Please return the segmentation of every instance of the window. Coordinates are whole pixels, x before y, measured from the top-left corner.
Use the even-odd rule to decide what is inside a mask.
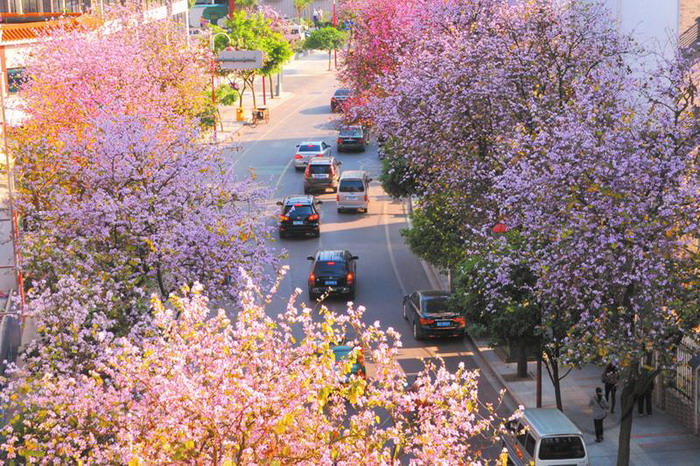
[[[313,165],[309,165],[309,173],[314,174],[327,174],[331,173],[331,169],[330,165],[315,165],[311,164]]]
[[[14,93],[18,92],[25,79],[24,73],[26,69],[22,68],[11,68],[7,70],[8,92],[10,93]]]
[[[539,459],[546,460],[560,460],[580,458],[585,457],[585,450],[581,438],[577,436],[566,436],[564,437],[555,437],[543,438],[540,443],[539,455]]]
[[[423,304],[424,311],[428,314],[439,314],[447,311],[447,307],[448,297],[444,296],[429,296],[425,298]]]
[[[362,137],[363,133],[361,128],[344,128],[340,130],[340,137]]]
[[[532,456],[534,456],[535,446],[536,441],[535,440],[533,436],[528,433],[525,440],[525,448],[528,453]]]
[[[285,206],[285,214],[297,216],[307,216],[313,214],[313,208],[309,205],[302,205],[296,204],[298,205],[289,205]]]
[[[341,192],[365,192],[363,180],[344,179],[340,181],[339,190]]]
[[[315,268],[315,273],[318,275],[332,275],[345,274],[347,270],[347,266],[345,262],[341,259],[337,260],[320,262],[322,261],[317,262]]]
[[[320,152],[322,147],[316,144],[304,144],[306,145],[301,145],[298,150],[300,152]]]

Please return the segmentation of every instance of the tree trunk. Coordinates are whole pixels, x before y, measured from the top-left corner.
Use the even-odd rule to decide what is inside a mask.
[[[558,361],[555,360],[556,364],[552,364],[551,371],[552,371],[551,376],[551,381],[552,381],[555,393],[555,400],[557,409],[563,412],[563,406],[561,392],[561,381],[559,376],[559,372]]]
[[[527,377],[528,373],[527,368],[528,370],[527,361],[528,363],[527,354],[527,345],[525,339],[518,340],[518,350],[517,373],[517,377],[523,378]]]
[[[331,50],[329,50],[328,53],[328,71],[331,71],[331,61],[332,63],[331,56]]]
[[[633,418],[633,412],[635,393],[635,380],[630,380],[625,384],[621,393],[620,403],[621,407],[621,413],[620,430],[618,442],[618,449],[617,466],[628,466],[630,459],[630,447],[631,433]]]
[[[250,85],[252,94],[253,102],[253,108],[257,108],[256,94],[255,85],[255,75],[251,75],[253,76],[250,79]]]
[[[273,87],[273,83],[272,74],[268,75],[269,80],[269,84],[270,98],[273,99],[274,97]]]

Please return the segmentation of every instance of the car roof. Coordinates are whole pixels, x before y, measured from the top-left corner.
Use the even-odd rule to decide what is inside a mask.
[[[313,164],[316,165],[324,165],[331,164],[333,158],[329,157],[314,157],[309,161],[309,165]]]
[[[347,252],[344,250],[323,250],[321,251],[317,251],[316,256],[317,261],[344,261],[344,254]]]
[[[350,89],[344,88],[339,88],[335,90],[334,94],[345,93],[350,93],[351,91]]]
[[[444,296],[446,297],[451,295],[448,291],[440,290],[418,290],[417,293],[423,296],[428,297]]]
[[[531,408],[524,410],[523,419],[527,421],[535,432],[541,436],[564,435],[572,435],[576,434],[581,435],[581,431],[566,415],[557,409],[553,408]]]
[[[344,125],[340,127],[340,131],[351,129],[359,129],[364,130],[364,127],[361,125]]]
[[[362,170],[350,170],[342,172],[341,176],[341,180],[344,179],[354,179],[352,178],[360,179],[366,177],[367,175],[366,171]]]
[[[283,202],[287,205],[292,204],[313,204],[314,200],[313,195],[303,195],[293,195],[285,197]]]

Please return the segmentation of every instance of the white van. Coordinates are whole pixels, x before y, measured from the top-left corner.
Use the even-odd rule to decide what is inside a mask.
[[[369,201],[369,184],[372,180],[365,171],[360,170],[344,171],[340,177],[337,194],[337,211],[340,212],[350,209],[355,210],[362,210],[367,212]]]
[[[581,431],[565,414],[557,409],[548,409],[537,408],[533,409],[525,409],[523,415],[520,419],[513,421],[509,427],[510,433],[504,436],[504,445],[507,449],[508,453],[509,464],[519,465],[574,466],[589,466],[590,462]]]

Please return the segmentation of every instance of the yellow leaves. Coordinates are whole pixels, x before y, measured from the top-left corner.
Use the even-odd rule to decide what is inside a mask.
[[[273,431],[279,435],[285,432],[292,423],[294,419],[294,414],[291,412],[287,412],[282,418],[273,428]]]
[[[129,460],[128,465],[129,466],[141,466],[142,463],[140,458],[138,457],[133,457]]]
[[[155,253],[157,252],[157,250],[154,244],[149,238],[145,238],[144,241],[151,251]]]

